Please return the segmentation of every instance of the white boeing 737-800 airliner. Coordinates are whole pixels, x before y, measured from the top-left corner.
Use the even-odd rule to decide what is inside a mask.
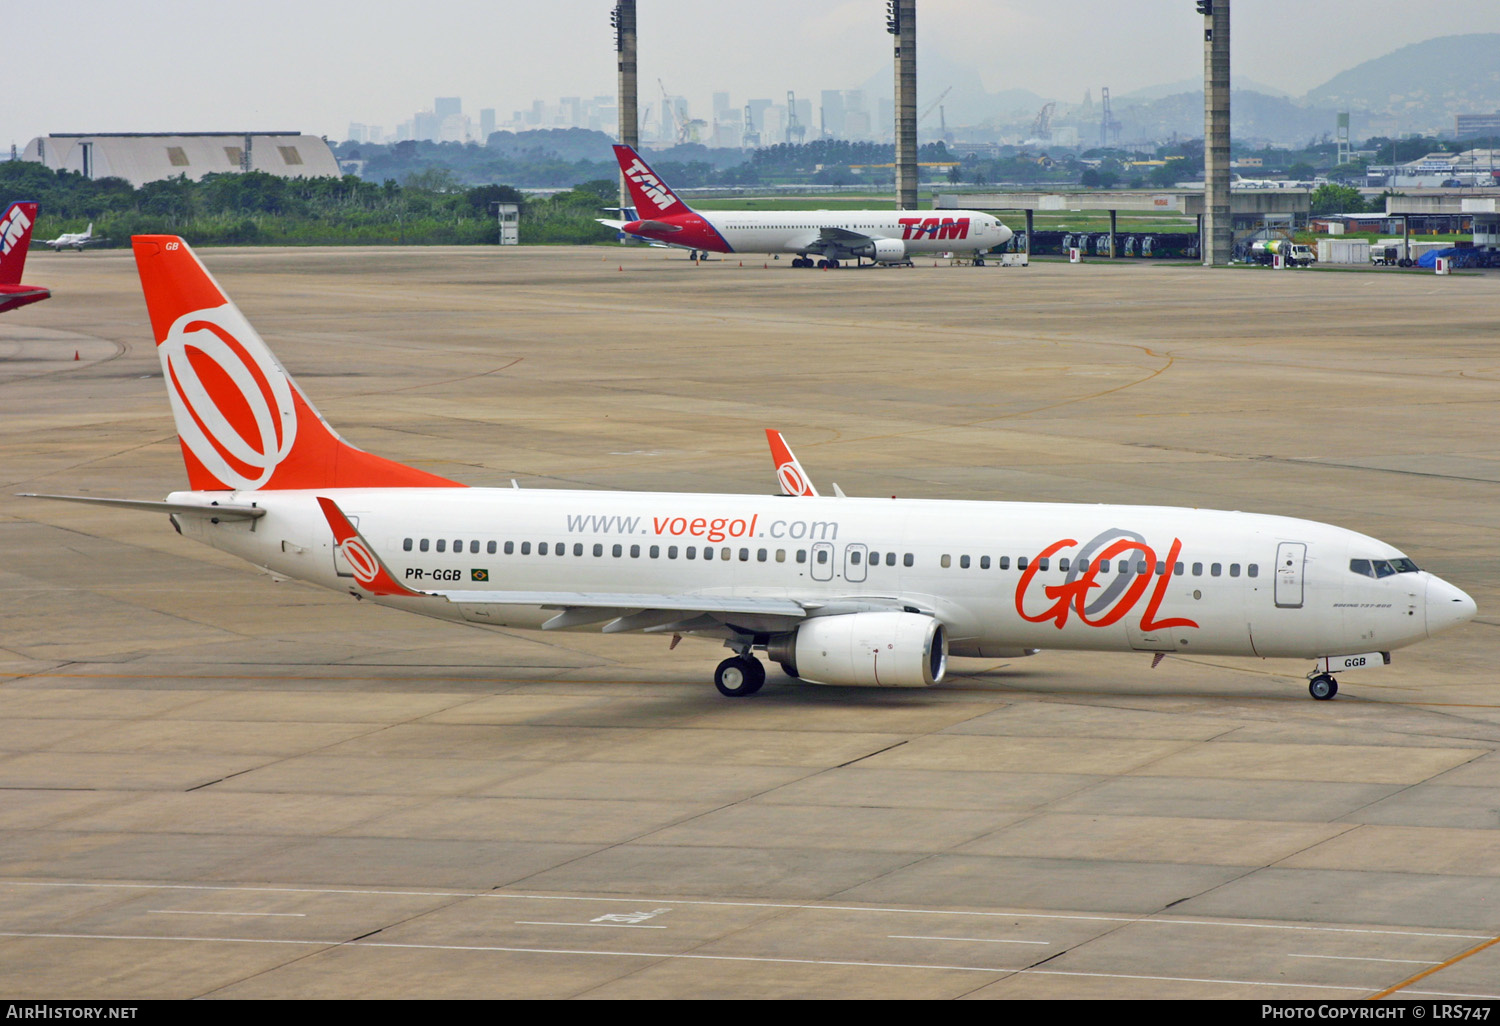
[[[1052,649],[1316,659],[1309,690],[1324,700],[1336,693],[1335,671],[1383,665],[1391,652],[1472,618],[1474,601],[1382,541],[1322,523],[1271,515],[1164,507],[819,497],[781,473],[783,487],[797,496],[471,488],[357,449],[337,436],[181,238],[148,235],[132,241],[191,488],[158,501],[71,499],[168,513],[180,533],[277,573],[414,613],[487,627],[658,633],[716,639],[737,653],[720,664],[714,680],[724,695],[753,695],[765,678],[758,650],[807,682],[852,686],[925,687],[943,681],[950,655],[1006,659]],[[796,463],[789,451],[776,451],[778,469]]]

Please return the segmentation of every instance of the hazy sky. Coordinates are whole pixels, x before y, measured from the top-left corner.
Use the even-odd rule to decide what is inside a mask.
[[[494,106],[502,121],[534,99],[612,94],[616,87],[609,0],[547,0],[526,2],[267,0],[235,5],[188,0],[56,0],[34,25],[15,25],[6,54],[0,145],[51,132],[258,130],[297,130],[342,139],[351,120],[393,128],[438,96],[460,96],[466,114]],[[921,47],[975,67],[990,91],[1016,87],[1072,102],[1104,85],[1118,96],[1138,88],[1202,76],[1201,21],[1191,0],[918,0]],[[641,104],[655,100],[658,78],[704,113],[714,90],[728,90],[737,105],[749,97],[815,96],[819,90],[855,88],[892,65],[882,0],[639,0]],[[1450,34],[1500,31],[1500,4],[1492,0],[1233,0],[1233,55],[1236,73],[1299,95],[1344,68],[1413,42]]]

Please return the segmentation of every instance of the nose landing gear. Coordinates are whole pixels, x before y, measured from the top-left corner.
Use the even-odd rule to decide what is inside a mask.
[[[1309,691],[1312,697],[1317,700],[1329,700],[1335,697],[1338,691],[1338,683],[1332,675],[1325,673],[1318,673],[1309,676]]]

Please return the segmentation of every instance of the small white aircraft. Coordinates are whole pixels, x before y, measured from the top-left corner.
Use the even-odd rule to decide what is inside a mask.
[[[471,487],[359,450],[334,431],[180,237],[140,235],[132,243],[190,485],[160,501],[37,496],[166,513],[178,532],[270,571],[404,611],[489,628],[647,633],[715,639],[736,653],[717,667],[714,683],[724,696],[751,696],[766,679],[757,651],[808,682],[861,687],[928,687],[944,680],[950,655],[1010,660],[1047,649],[1190,655],[1294,658],[1314,661],[1308,688],[1315,699],[1335,697],[1337,671],[1378,669],[1392,652],[1474,618],[1475,601],[1385,542],[1331,525],[1280,516],[1172,507],[860,498],[815,496],[785,443],[769,435],[783,495],[660,493]]]
[[[40,240],[43,245],[51,246],[56,252],[67,246],[81,252],[85,246],[106,241],[104,237],[93,237],[93,223],[91,222],[86,230],[82,232],[60,234],[57,238],[49,240]]]

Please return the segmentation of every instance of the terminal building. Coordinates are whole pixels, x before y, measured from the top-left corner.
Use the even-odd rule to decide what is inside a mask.
[[[59,133],[31,139],[20,158],[53,168],[78,172],[91,179],[114,177],[125,179],[137,188],[149,182],[185,175],[195,181],[210,173],[258,171],[286,177],[339,177],[339,165],[325,139],[296,132],[206,132],[165,134],[141,133]]]

